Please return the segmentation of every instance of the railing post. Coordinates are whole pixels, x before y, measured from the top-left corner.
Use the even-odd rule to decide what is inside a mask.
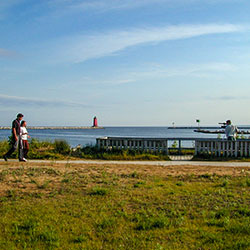
[[[151,154],[152,150],[151,152],[152,149],[152,141],[150,139],[148,142],[148,149]]]
[[[112,148],[111,145],[110,140],[108,138],[106,141],[106,150],[110,150]]]
[[[165,140],[165,152],[167,156],[168,154],[168,140]]]
[[[124,147],[127,151],[128,147],[128,140],[126,138],[124,141]]]
[[[221,151],[222,145],[222,141],[218,141],[218,157],[221,157]]]
[[[137,140],[136,141],[136,150],[139,150],[140,148],[140,143],[139,142],[141,141]]]
[[[242,141],[238,142],[240,143],[239,148],[240,146],[240,156],[243,157],[244,153],[244,142]]]
[[[210,151],[212,156],[213,156],[214,150],[214,148],[213,141],[211,141],[209,142],[210,146]]]
[[[206,152],[205,147],[205,142],[203,140],[201,143],[201,152],[204,153]]]
[[[230,143],[230,157],[234,156],[233,155],[233,151],[234,143],[232,140]]]
[[[132,141],[130,139],[128,142],[128,148],[131,149],[132,149]]]
[[[98,138],[96,139],[97,143],[97,148],[100,149],[101,147],[101,141],[99,140],[102,140]]]
[[[144,152],[145,151],[147,151],[148,150],[147,145],[147,140],[144,140],[143,145]]]
[[[178,146],[179,146],[178,150],[179,154],[181,154],[181,150],[182,152],[181,147],[181,140],[179,140],[179,142]]]
[[[135,150],[135,141],[133,140],[131,140],[131,149],[134,150]]]
[[[235,149],[234,156],[237,157],[238,155],[238,143],[240,142],[236,141],[235,144]]]
[[[196,139],[195,142],[195,156],[199,155],[198,154],[198,143],[199,143]]]
[[[153,151],[156,152],[156,143],[157,142],[153,141]]]

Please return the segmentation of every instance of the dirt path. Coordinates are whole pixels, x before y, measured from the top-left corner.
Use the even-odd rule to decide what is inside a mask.
[[[97,160],[29,160],[28,162],[23,164],[32,163],[39,163],[70,164],[90,164],[101,165],[105,164],[112,165],[142,165],[157,166],[155,165],[162,166],[184,166],[182,165],[191,166],[208,166],[229,167],[250,167],[250,162],[236,162],[238,161],[230,162],[208,161],[117,161]],[[9,160],[8,163],[18,163],[18,161],[16,160]],[[1,158],[0,163],[4,163],[4,159],[3,161]]]
[[[0,171],[6,169],[19,168],[21,167],[27,169],[27,168],[36,167],[54,168],[61,172],[76,171],[82,171],[86,172],[98,170],[103,169],[108,172],[117,173],[130,173],[135,171],[141,173],[152,175],[158,175],[162,176],[173,175],[186,175],[193,174],[198,175],[207,174],[230,175],[234,176],[241,175],[250,174],[250,163],[244,162],[203,162],[181,161],[96,161],[83,160],[69,161],[49,161],[31,160],[26,163],[20,163],[16,160],[12,160],[7,162],[0,161]]]

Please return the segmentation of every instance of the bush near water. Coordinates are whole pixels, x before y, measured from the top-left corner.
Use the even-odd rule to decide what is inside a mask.
[[[70,158],[71,159],[77,158],[84,159],[91,159],[114,160],[169,160],[169,157],[163,153],[150,153],[132,150],[125,150],[113,149],[111,150],[99,149],[95,146],[88,146],[73,148],[71,148],[67,141],[63,140],[56,140],[53,142],[45,141],[41,141],[33,138],[30,142],[30,149],[28,155],[28,159],[57,159],[57,160]],[[9,147],[8,141],[0,141],[0,157],[8,151]],[[17,158],[17,152],[13,153],[13,158]]]

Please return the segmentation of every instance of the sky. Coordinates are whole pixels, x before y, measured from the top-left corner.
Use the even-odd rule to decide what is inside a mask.
[[[242,0],[34,0],[0,0],[0,126],[8,126],[20,111],[29,125],[91,126],[93,117],[97,115],[99,126],[171,126],[173,122],[177,125],[195,125],[198,118],[201,125],[215,125],[230,118],[236,125],[250,125],[250,117],[248,110],[250,103],[250,1]]]

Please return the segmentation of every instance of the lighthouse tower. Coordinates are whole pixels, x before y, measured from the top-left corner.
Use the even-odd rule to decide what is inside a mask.
[[[93,119],[93,127],[98,127],[97,119],[96,115]]]

